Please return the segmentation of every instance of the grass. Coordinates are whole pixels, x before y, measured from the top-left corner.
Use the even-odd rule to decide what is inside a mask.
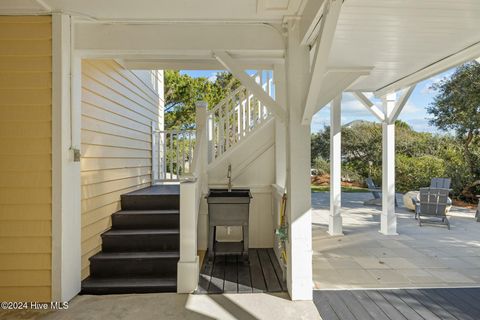
[[[366,188],[356,187],[343,187],[341,188],[342,192],[356,193],[354,192],[368,192],[370,191]],[[330,188],[329,186],[319,186],[311,185],[311,191],[314,192],[327,192],[331,189]]]

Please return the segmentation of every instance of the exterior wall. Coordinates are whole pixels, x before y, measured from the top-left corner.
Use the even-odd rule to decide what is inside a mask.
[[[0,210],[0,301],[49,301],[51,297],[51,202],[52,196],[51,192],[52,98],[52,82],[51,78],[52,66],[52,44],[51,17],[0,16]]]
[[[275,164],[274,121],[265,124],[265,125],[229,152],[225,153],[217,163],[209,165],[208,172],[209,188],[226,188],[228,183],[227,176],[227,165],[232,164],[232,182],[233,188],[250,188],[253,198],[250,203],[249,244],[251,248],[272,248],[274,243],[274,230],[276,225],[272,207],[272,185],[275,181]],[[207,246],[208,230],[208,210],[206,200],[202,200],[198,222],[198,246],[200,250],[205,250]],[[217,227],[217,241],[237,241],[242,238],[241,227],[230,227],[230,231],[225,227]]]
[[[259,248],[274,247],[274,230],[276,226],[272,203],[272,186],[275,180],[275,161],[274,122],[272,121],[260,128],[244,141],[236,146],[229,152],[225,153],[223,157],[219,162],[209,166],[208,170],[209,188],[226,188],[228,181],[226,177],[228,164],[232,165],[233,178],[232,182],[233,188],[250,188],[253,198],[250,205],[249,234],[249,245],[253,248]],[[206,250],[208,234],[208,208],[205,200],[203,200],[201,206],[198,225],[198,247],[202,250]],[[237,241],[242,238],[241,227],[231,227],[229,233],[226,227],[217,227],[217,241]]]
[[[82,64],[82,107],[81,154],[82,232],[82,279],[89,275],[89,257],[101,250],[101,234],[111,226],[110,215],[120,209],[120,195],[141,188],[149,186],[151,181],[151,121],[158,123],[160,114],[163,114],[163,102],[150,84],[145,83],[134,72],[123,69],[118,63],[108,60],[84,60]],[[163,92],[163,85],[159,89]]]

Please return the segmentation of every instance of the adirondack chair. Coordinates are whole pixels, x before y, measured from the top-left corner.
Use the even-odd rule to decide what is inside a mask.
[[[365,181],[365,182],[367,185],[369,191],[372,192],[374,199],[381,199],[381,188],[375,185],[375,184],[372,178],[370,177],[368,177]],[[395,206],[398,206],[396,196],[395,198]]]
[[[449,178],[433,178],[431,179],[430,188],[437,188],[450,189],[451,181],[451,179]],[[420,200],[416,197],[415,196],[412,200],[413,204],[416,205],[416,203]],[[448,206],[450,206],[452,205],[452,201],[449,197],[448,199]]]
[[[430,188],[437,188],[450,189],[451,179],[449,178],[432,178],[431,181]]]
[[[447,216],[446,215],[448,203],[448,196],[451,189],[439,188],[420,188],[419,200],[416,202],[416,206],[415,213],[418,220],[419,226],[422,226],[422,217],[428,218],[427,223],[445,223],[450,231],[450,224]]]

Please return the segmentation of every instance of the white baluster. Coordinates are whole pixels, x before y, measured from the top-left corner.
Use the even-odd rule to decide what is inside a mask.
[[[252,117],[251,110],[251,106],[250,93],[247,89],[246,91],[247,101],[247,111],[248,129],[249,133],[251,130]]]
[[[237,114],[237,102],[238,104],[236,97],[233,98],[232,103],[232,145],[235,145],[237,141],[237,127],[238,129],[237,123],[238,119]]]
[[[172,152],[173,144],[173,135],[170,131],[169,136],[169,146],[167,147],[167,151],[170,157],[170,179],[173,179],[173,156]]]
[[[223,106],[220,110],[220,130],[219,134],[220,146],[220,150],[219,155],[221,155],[224,153],[225,139],[225,126],[224,111]]]
[[[267,79],[266,84],[266,91],[271,98],[271,81],[270,72],[268,69],[266,72]],[[268,116],[268,111],[266,107],[264,105],[264,118],[267,118]]]
[[[166,133],[164,130],[162,133],[163,157],[162,166],[162,179],[166,179],[167,177],[167,140]]]
[[[185,175],[185,152],[188,145],[187,143],[189,142],[187,137],[188,131],[184,131],[182,134],[182,146],[180,146],[180,140],[179,138],[177,144],[178,144],[177,148],[180,149],[182,162],[181,165],[181,174],[184,175]]]
[[[214,153],[213,155],[214,149],[213,150],[214,144],[214,124],[213,120],[214,116],[215,115],[211,114],[208,116],[207,129],[207,135],[208,139],[207,144],[207,153],[208,163],[210,163],[214,158]],[[197,136],[195,139],[197,140]]]
[[[231,109],[231,105],[232,101],[230,99],[226,104],[225,110],[226,124],[226,136],[225,151],[230,148],[231,139],[230,138],[231,129],[230,127]]]
[[[240,92],[238,96],[238,104],[236,112],[237,116],[237,140],[238,142],[241,138],[242,127],[242,123],[243,115],[242,117],[243,103],[243,94]]]
[[[244,98],[242,105],[243,106],[242,110],[243,128],[242,132],[242,136],[245,136],[247,128],[246,125],[246,118],[248,110],[248,92],[245,91],[247,90],[243,90]]]

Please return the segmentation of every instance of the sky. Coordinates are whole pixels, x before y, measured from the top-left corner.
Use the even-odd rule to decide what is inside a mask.
[[[454,71],[454,68],[424,81],[418,83],[404,108],[399,116],[399,119],[405,121],[416,131],[425,132],[440,133],[434,126],[430,126],[428,122],[430,117],[425,108],[434,100],[435,92],[429,88],[435,83],[446,77],[450,77]],[[342,97],[342,125],[355,120],[379,121],[349,93],[344,93]],[[317,132],[325,126],[329,124],[330,108],[328,105],[322,109],[312,118],[311,132]],[[221,70],[203,70],[201,71],[181,71],[182,74],[187,74],[193,77],[204,77],[214,81],[217,72]],[[380,107],[382,103],[378,100],[374,100]]]

